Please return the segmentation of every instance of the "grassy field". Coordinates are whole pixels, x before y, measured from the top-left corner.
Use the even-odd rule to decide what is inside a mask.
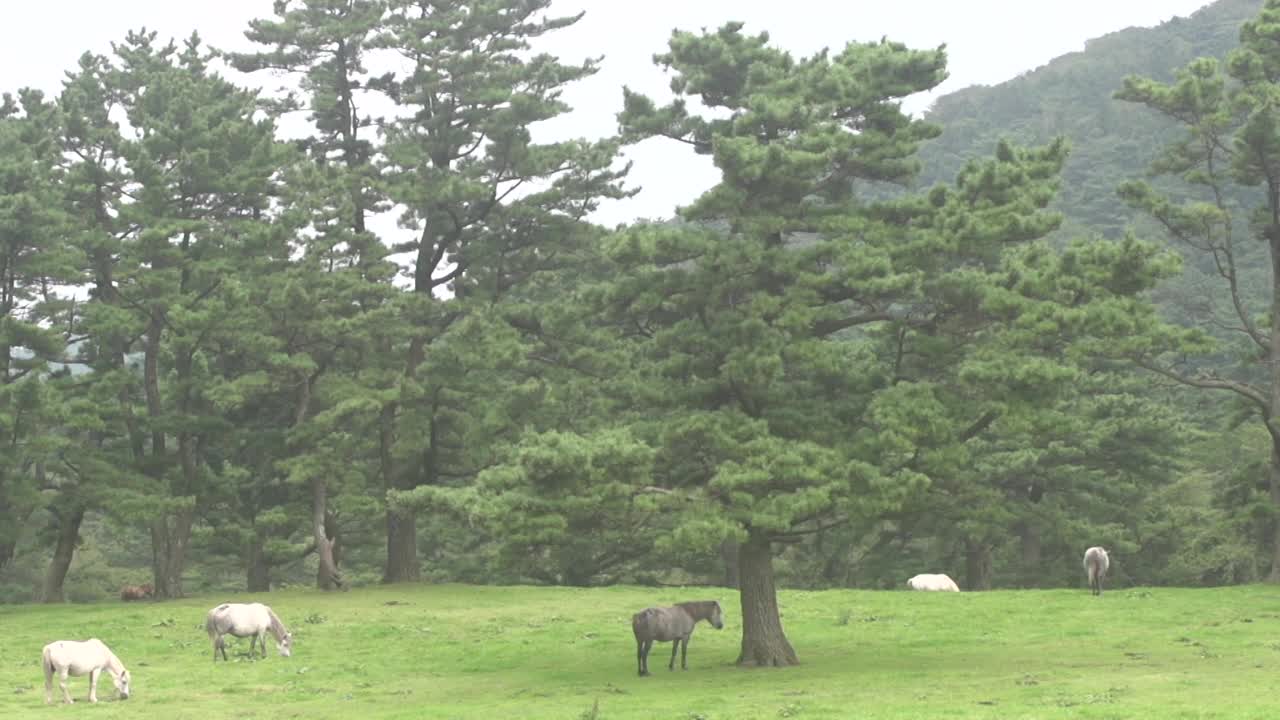
[[[243,656],[248,641],[235,641],[233,662],[214,665],[202,625],[206,609],[228,598],[208,597],[161,603],[0,607],[0,719],[69,717],[116,718],[344,718],[588,718],[595,704],[598,718],[674,718],[680,720],[746,718],[1271,718],[1280,713],[1280,589],[1264,586],[1203,590],[1128,588],[1094,598],[1084,590],[945,594],[865,591],[782,592],[783,620],[803,665],[787,669],[745,670],[734,667],[740,632],[736,591],[620,588],[594,589],[409,585],[363,589],[347,593],[281,592],[257,598],[268,601],[296,634],[294,657],[252,661]],[[45,707],[39,656],[41,646],[52,639],[82,639],[99,636],[115,650],[133,674],[133,698],[121,703],[104,677],[97,706],[86,704],[87,678],[72,679],[75,707]],[[629,614],[647,605],[716,597],[726,609],[725,630],[700,625],[690,644],[688,672],[665,670],[670,645],[654,647],[651,678],[637,678]]]

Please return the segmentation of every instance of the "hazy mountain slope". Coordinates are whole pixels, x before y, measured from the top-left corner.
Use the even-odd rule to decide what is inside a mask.
[[[1141,108],[1111,99],[1127,75],[1136,74],[1169,80],[1176,70],[1198,56],[1224,57],[1237,43],[1240,24],[1258,13],[1263,0],[1220,0],[1187,18],[1176,18],[1155,28],[1129,28],[1087,42],[1084,51],[1063,55],[1044,66],[999,85],[971,87],[939,98],[926,117],[944,128],[943,136],[925,146],[920,156],[925,167],[919,182],[923,186],[952,179],[967,159],[990,154],[999,138],[1006,137],[1022,143],[1044,143],[1061,134],[1071,139],[1073,153],[1064,171],[1060,208],[1067,214],[1069,226],[1115,235],[1120,232],[1131,213],[1116,197],[1115,187],[1123,180],[1143,173],[1160,148],[1176,137],[1167,123]]]

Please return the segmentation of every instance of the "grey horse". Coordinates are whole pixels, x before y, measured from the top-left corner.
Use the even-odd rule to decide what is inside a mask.
[[[681,669],[687,669],[687,647],[689,639],[697,622],[705,620],[718,630],[723,628],[722,609],[717,601],[696,601],[682,603],[669,607],[651,607],[633,615],[632,625],[637,643],[638,675],[648,676],[648,655],[655,641],[665,642],[673,641],[672,654],[668,669],[673,671],[677,650],[681,650]]]
[[[1103,581],[1109,568],[1109,555],[1103,547],[1095,546],[1087,549],[1083,562],[1092,594],[1097,595],[1102,594]]]

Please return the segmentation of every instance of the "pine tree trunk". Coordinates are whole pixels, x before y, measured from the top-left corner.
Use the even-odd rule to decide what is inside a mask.
[[[416,517],[411,514],[400,514],[389,510],[386,515],[387,529],[387,562],[382,582],[389,583],[416,581],[420,579],[420,571],[417,554],[416,535]]]
[[[153,558],[153,581],[156,598],[179,598],[183,596],[182,574],[185,567],[186,551],[189,544],[194,517],[193,511],[184,510],[175,513],[169,518],[162,518],[152,523],[151,527]]]
[[[1025,585],[1032,586],[1038,585],[1037,579],[1040,575],[1040,571],[1042,548],[1040,529],[1030,521],[1024,521],[1019,528],[1021,556],[1021,567]]]
[[[739,548],[739,576],[743,630],[741,650],[737,663],[744,666],[783,666],[796,665],[799,661],[783,630],[778,609],[772,564],[771,542],[767,537],[752,534]]]
[[[312,510],[313,538],[317,551],[318,562],[317,577],[317,588],[323,590],[334,590],[340,588],[341,583],[335,551],[336,537],[331,537],[328,531],[327,514],[327,486],[323,478],[314,478],[312,482]]]
[[[1270,495],[1273,505],[1280,509],[1280,447],[1273,442],[1273,447],[1269,475],[1269,485]],[[1270,530],[1271,534],[1272,555],[1271,566],[1267,581],[1271,583],[1280,583],[1280,522],[1273,522]]]
[[[19,506],[6,497],[4,493],[0,492],[0,527],[4,531],[3,536],[0,540],[0,572],[10,565],[15,558],[19,534],[21,529],[35,509],[35,504],[25,503]],[[0,491],[4,488],[4,479],[0,477]]]
[[[383,578],[384,583],[415,581],[420,578],[417,555],[416,538],[416,519],[412,513],[398,513],[389,509],[386,513],[386,561]],[[395,437],[394,428],[396,409],[392,404],[383,409],[380,419],[380,470],[385,486],[389,489],[400,488],[391,455]]]
[[[79,538],[79,532],[86,509],[78,506],[59,518],[59,531],[54,553],[47,570],[41,594],[41,603],[64,603],[64,581],[70,567]]]
[[[967,585],[969,591],[985,591],[991,589],[993,572],[992,565],[992,548],[986,543],[968,539],[966,547]]]
[[[1273,508],[1280,511],[1280,430],[1276,426],[1275,414],[1280,408],[1280,356],[1280,300],[1280,200],[1274,186],[1270,186],[1268,194],[1268,208],[1271,221],[1263,235],[1268,238],[1268,247],[1272,266],[1271,289],[1270,356],[1265,364],[1270,376],[1269,381],[1268,413],[1267,427],[1272,439],[1272,451],[1269,472],[1269,491]],[[1280,522],[1273,522],[1271,530],[1272,560],[1267,582],[1280,584]]]
[[[16,553],[16,542],[8,541],[0,541],[0,571],[4,570],[13,560]]]
[[[16,513],[4,491],[4,478],[0,476],[0,517],[0,523],[11,523],[10,527],[5,527],[5,537],[0,539],[0,571],[4,570],[12,561],[16,552],[16,532],[20,523]]]
[[[327,511],[325,519],[325,527],[327,536],[331,539],[331,552],[335,569],[341,567],[343,559],[343,547],[336,517],[331,511]]]
[[[247,570],[247,592],[270,592],[270,579],[271,566],[267,563],[264,550],[265,538],[259,530],[250,542]]]
[[[724,587],[739,588],[739,543],[734,540],[724,540],[720,546],[720,554],[724,567]]]

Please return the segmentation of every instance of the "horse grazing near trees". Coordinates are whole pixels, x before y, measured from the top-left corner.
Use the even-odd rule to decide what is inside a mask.
[[[908,588],[918,591],[935,591],[960,592],[959,588],[955,581],[945,574],[918,574],[907,581]]]
[[[1109,568],[1109,554],[1103,547],[1095,546],[1087,549],[1085,554],[1083,563],[1088,579],[1092,594],[1097,595],[1102,594],[1103,581]]]
[[[264,636],[269,632],[274,637],[279,654],[284,657],[291,657],[292,636],[269,606],[258,603],[243,604],[237,603],[224,603],[208,611],[206,622],[206,629],[213,646],[215,663],[220,650],[224,661],[228,659],[226,654],[224,636],[229,635],[241,638],[251,637],[250,654],[253,655],[255,642],[260,644],[263,658],[267,653]]]
[[[46,703],[52,703],[52,680],[55,673],[60,674],[60,685],[65,702],[69,704],[74,702],[68,690],[68,676],[90,675],[88,700],[92,703],[97,703],[96,686],[103,670],[110,674],[121,699],[128,699],[130,692],[130,679],[128,671],[116,655],[100,639],[92,638],[86,641],[55,641],[43,647],[42,654],[42,665],[45,677]]]
[[[131,585],[127,585],[122,588],[120,592],[120,597],[122,601],[134,601],[152,598],[154,595],[154,587],[149,582],[144,584],[135,586]]]
[[[687,647],[689,639],[697,622],[705,620],[718,630],[723,628],[722,609],[717,601],[693,601],[662,608],[651,607],[633,615],[632,622],[633,631],[637,642],[638,674],[643,677],[649,674],[647,660],[654,641],[666,642],[673,641],[672,654],[668,669],[673,671],[677,650],[681,650],[681,669],[687,669]]]

